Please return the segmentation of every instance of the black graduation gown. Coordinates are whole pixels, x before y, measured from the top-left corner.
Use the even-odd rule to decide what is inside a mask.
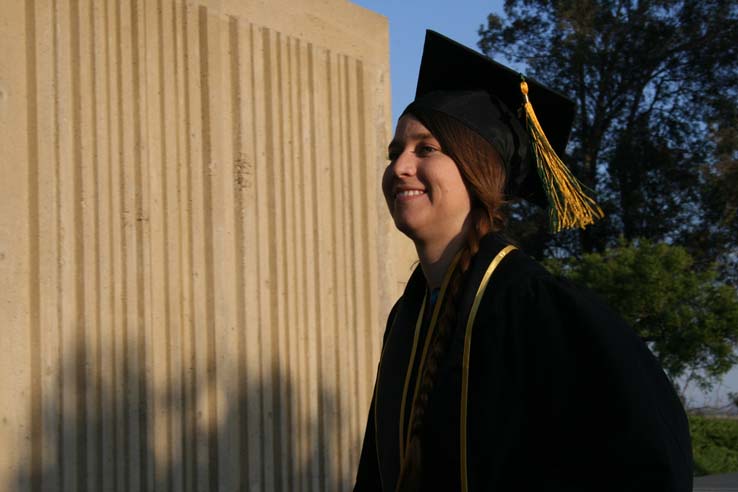
[[[553,276],[519,250],[511,252],[497,265],[483,294],[469,334],[466,325],[477,290],[489,263],[506,244],[493,234],[484,238],[465,278],[460,304],[461,313],[430,397],[423,430],[423,472],[421,490],[462,490],[461,454],[466,453],[466,491],[692,491],[692,456],[688,423],[681,403],[654,356],[631,328],[592,293]],[[419,310],[427,288],[419,268],[412,274],[404,293],[390,314],[354,491],[395,491],[400,464],[400,408]],[[466,419],[462,421],[462,387],[464,342],[470,336],[466,405]],[[417,353],[406,399],[403,433],[407,432],[411,396],[420,357]],[[418,353],[429,326],[427,318],[421,327]],[[466,443],[462,452],[462,432]]]

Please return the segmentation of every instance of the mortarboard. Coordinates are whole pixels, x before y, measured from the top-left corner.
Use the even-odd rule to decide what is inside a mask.
[[[492,144],[504,161],[507,177],[506,194],[544,206],[549,205],[550,223],[555,231],[570,227],[584,227],[602,217],[602,212],[594,201],[585,194],[582,186],[558,157],[564,152],[574,118],[575,106],[571,100],[531,79],[523,79],[519,73],[434,31],[427,30],[415,98],[405,111],[412,113],[413,108],[430,109],[454,118]]]

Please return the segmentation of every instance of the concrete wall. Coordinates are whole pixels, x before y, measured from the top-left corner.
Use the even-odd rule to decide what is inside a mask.
[[[0,490],[283,490],[347,490],[354,474],[387,312],[409,272],[412,254],[388,221],[378,184],[390,131],[387,20],[344,0],[0,0],[0,377]]]

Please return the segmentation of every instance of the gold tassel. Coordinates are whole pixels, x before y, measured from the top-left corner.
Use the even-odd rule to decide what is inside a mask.
[[[584,228],[605,216],[595,200],[585,193],[585,187],[576,179],[551,146],[538,121],[528,97],[528,85],[523,78],[520,85],[521,91],[524,97],[524,108],[526,115],[527,129],[531,139],[537,165],[538,172],[550,205],[549,212],[550,224],[553,232],[558,232],[563,229],[579,227]]]

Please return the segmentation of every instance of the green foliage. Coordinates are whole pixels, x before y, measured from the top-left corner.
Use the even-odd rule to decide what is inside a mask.
[[[693,453],[695,468],[695,475],[699,476],[713,474],[738,472],[738,419],[712,418],[690,415],[689,423],[692,440]]]
[[[619,237],[648,239],[684,245],[697,259],[696,268],[720,262],[720,277],[738,286],[738,220],[736,216],[736,172],[738,160],[738,4],[735,0],[706,0],[698,2],[681,0],[556,0],[505,0],[505,16],[490,15],[480,30],[480,49],[494,58],[504,57],[525,67],[528,74],[570,96],[579,106],[566,162],[584,183],[594,190],[608,218],[583,232],[554,236],[538,231],[545,215],[524,208],[513,210],[513,215],[522,215],[531,224],[514,223],[512,234],[538,259],[553,251],[571,254],[601,250],[616,244]],[[529,95],[535,107],[535,94]]]
[[[738,339],[738,295],[734,287],[718,282],[715,268],[695,269],[693,257],[682,247],[641,240],[635,244],[622,241],[618,246],[599,253],[584,254],[580,259],[547,260],[543,263],[554,273],[565,276],[597,292],[626,319],[647,343],[673,381],[683,376],[704,389],[709,389],[717,378],[728,371],[738,360],[734,352]]]

